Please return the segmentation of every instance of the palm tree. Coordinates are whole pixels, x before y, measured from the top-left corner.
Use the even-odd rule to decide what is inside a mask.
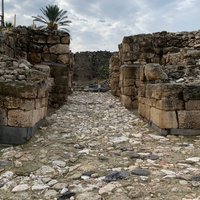
[[[59,26],[69,26],[69,22],[70,23],[72,22],[70,20],[66,20],[68,19],[67,13],[68,12],[64,10],[59,8],[57,5],[49,5],[45,7],[40,9],[43,15],[33,16],[34,20],[45,24],[47,26],[43,26],[43,28],[46,28],[50,30],[57,30]],[[69,30],[65,28],[61,28],[63,29],[68,32],[69,32]]]

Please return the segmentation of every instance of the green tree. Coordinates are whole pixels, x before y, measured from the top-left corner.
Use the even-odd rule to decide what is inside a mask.
[[[57,30],[59,26],[69,26],[69,22],[70,24],[71,22],[72,21],[68,20],[67,11],[59,8],[57,5],[49,5],[44,8],[42,8],[40,9],[43,15],[33,16],[34,20],[45,24],[43,27],[44,28],[46,28],[50,30]],[[61,28],[63,29],[68,32],[70,31],[66,28]]]
[[[5,23],[5,27],[8,28],[14,27],[13,26],[12,22],[10,22],[6,21]]]

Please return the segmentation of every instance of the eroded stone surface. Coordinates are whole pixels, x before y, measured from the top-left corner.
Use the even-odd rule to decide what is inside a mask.
[[[108,93],[75,93],[69,98],[69,102],[47,118],[47,123],[33,138],[30,142],[22,146],[8,147],[1,147],[0,154],[0,192],[0,199],[2,200],[53,199],[67,199],[82,200],[86,199],[97,200],[103,199],[108,200],[125,200],[136,199],[140,200],[159,199],[187,200],[200,198],[200,192],[198,188],[200,186],[199,169],[200,161],[199,157],[200,147],[200,137],[187,138],[167,135],[167,137],[160,136],[149,127],[144,121],[140,119],[131,111],[126,110],[117,99]],[[110,173],[109,181],[105,181]]]

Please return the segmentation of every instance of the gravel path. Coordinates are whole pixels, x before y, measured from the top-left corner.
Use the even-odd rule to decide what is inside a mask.
[[[35,135],[30,142],[24,145],[13,147],[1,147],[0,154],[0,199],[5,200],[52,200],[56,199],[61,200],[67,199],[76,200],[130,200],[134,199],[145,200],[153,199],[174,200],[200,200],[200,137],[180,137],[170,136],[164,137],[160,136],[155,132],[144,122],[131,112],[122,107],[118,99],[107,93],[89,93],[75,92],[69,99],[68,103],[55,112],[47,118],[46,123]]]

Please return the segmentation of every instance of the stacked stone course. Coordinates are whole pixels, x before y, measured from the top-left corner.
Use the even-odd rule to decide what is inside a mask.
[[[196,31],[192,32],[170,33],[164,32],[124,37],[122,44],[119,45],[118,57],[120,61],[119,74],[120,80],[113,85],[111,84],[111,90],[116,90],[117,86],[120,88],[120,96],[122,104],[127,108],[138,108],[139,114],[147,120],[157,130],[163,134],[190,135],[195,135],[200,134],[200,124],[198,120],[200,116],[200,89],[199,85],[200,71],[200,31]],[[110,68],[111,66],[110,82],[114,82],[114,76],[112,76],[113,66],[111,57]],[[130,87],[126,85],[131,82]]]
[[[71,92],[72,85],[73,67],[74,62],[73,59],[73,55],[69,48],[70,42],[70,36],[68,33],[60,31],[34,30],[30,28],[24,27],[19,27],[12,29],[6,29],[2,31],[4,39],[4,46],[5,54],[13,58],[21,59],[25,59],[34,64],[46,64],[50,66],[52,78],[53,78],[52,83],[54,83],[53,90],[50,94],[50,100],[49,104],[53,106],[61,106],[67,99],[68,94]],[[55,80],[54,72],[59,70],[60,69],[62,70],[58,73],[60,74]],[[58,83],[58,79],[62,79],[63,84]],[[56,103],[56,98],[58,100]]]
[[[13,144],[21,144],[25,142],[31,138],[35,131],[47,114],[49,81],[48,79],[50,72],[49,66],[43,65],[32,65],[25,60],[17,60],[6,56],[1,55],[0,60],[0,71],[1,75],[0,84],[0,143]]]

